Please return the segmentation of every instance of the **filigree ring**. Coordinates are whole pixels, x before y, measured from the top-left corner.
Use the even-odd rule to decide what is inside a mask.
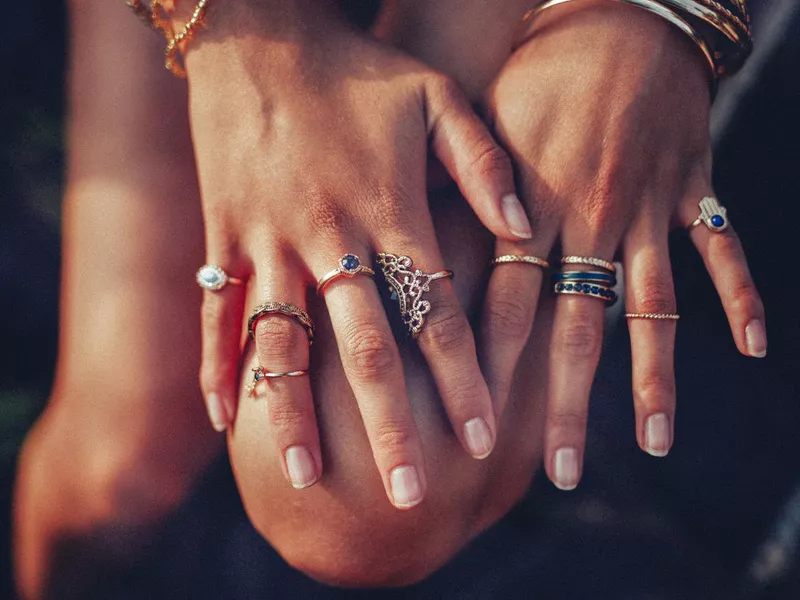
[[[425,323],[425,315],[432,309],[429,301],[423,299],[423,295],[430,290],[430,283],[439,279],[452,278],[455,274],[449,270],[443,270],[432,273],[425,273],[419,269],[412,270],[413,260],[407,256],[399,256],[387,253],[378,253],[376,260],[390,289],[393,298],[398,300],[401,316],[413,339],[418,337]]]
[[[196,272],[196,280],[199,286],[207,291],[221,291],[227,284],[238,285],[243,285],[245,281],[239,278],[229,276],[221,267],[211,264],[205,264]]]
[[[354,254],[346,254],[339,259],[339,267],[325,274],[319,281],[317,287],[317,293],[321,295],[326,286],[341,277],[353,278],[357,275],[364,275],[372,277],[376,274],[373,269],[362,264],[358,256]]]
[[[259,319],[271,314],[279,314],[293,319],[305,329],[310,346],[313,342],[315,333],[315,327],[313,322],[309,315],[302,309],[294,305],[282,302],[269,301],[255,307],[248,320],[248,332],[251,339],[255,339],[255,326]]]
[[[704,198],[699,202],[700,214],[687,228],[691,229],[701,224],[705,224],[707,228],[713,232],[718,233],[723,231],[728,228],[729,222],[726,217],[727,209],[719,203],[720,202],[714,197],[709,196]]]

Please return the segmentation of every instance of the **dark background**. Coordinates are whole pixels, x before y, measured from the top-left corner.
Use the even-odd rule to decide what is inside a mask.
[[[739,232],[767,307],[770,354],[762,362],[737,355],[725,318],[702,264],[682,231],[675,234],[673,258],[681,314],[677,354],[679,406],[676,447],[667,459],[654,460],[637,450],[632,435],[629,357],[625,327],[611,328],[593,400],[587,475],[578,492],[563,494],[539,480],[530,498],[429,582],[391,597],[442,597],[446,588],[452,597],[599,598],[800,598],[800,432],[800,316],[800,284],[796,274],[800,191],[800,0],[753,3],[756,51],[743,72],[722,89],[714,111],[715,185]],[[7,536],[10,491],[16,454],[25,434],[47,399],[55,362],[58,309],[60,199],[63,170],[65,15],[62,3],[34,0],[5,4],[0,26],[0,64],[3,86],[0,115],[0,487],[0,533]],[[226,464],[220,464],[182,512],[174,516],[148,560],[124,579],[110,578],[98,598],[216,598],[331,597],[339,594],[311,583],[281,563],[245,520]],[[8,560],[2,560],[0,585],[9,582]]]

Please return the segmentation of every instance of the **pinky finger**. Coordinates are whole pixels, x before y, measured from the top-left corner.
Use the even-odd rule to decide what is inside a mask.
[[[704,262],[719,295],[729,322],[736,345],[740,352],[746,355],[760,358],[765,356],[767,351],[767,338],[765,324],[765,313],[762,300],[753,281],[739,237],[731,226],[721,231],[713,231],[701,223],[690,228],[690,236]],[[691,223],[696,219],[699,211],[696,199],[714,196],[710,189],[704,194],[698,194],[686,203],[682,216],[685,223]]]

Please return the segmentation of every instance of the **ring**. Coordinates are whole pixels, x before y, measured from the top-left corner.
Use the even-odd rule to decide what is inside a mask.
[[[360,274],[372,277],[376,274],[373,269],[362,264],[358,256],[354,254],[346,254],[339,259],[339,267],[325,274],[319,281],[317,287],[317,293],[321,294],[326,286],[339,277],[346,277],[351,278]]]
[[[616,272],[616,267],[610,262],[600,258],[594,257],[572,256],[566,256],[561,259],[561,264],[577,264],[588,265],[598,267],[614,273]]]
[[[503,255],[493,259],[492,264],[493,265],[512,263],[523,263],[535,265],[545,269],[549,268],[549,262],[536,256],[528,255]]]
[[[417,338],[425,324],[424,315],[430,311],[431,305],[429,301],[423,299],[423,294],[430,290],[429,284],[437,279],[452,278],[455,274],[449,270],[444,270],[429,274],[425,273],[419,269],[411,270],[413,262],[409,256],[399,256],[387,253],[378,253],[376,260],[389,287],[393,298],[398,300],[401,316],[413,338]]]
[[[313,343],[315,332],[315,326],[309,315],[302,309],[294,305],[286,303],[270,301],[255,307],[248,320],[248,332],[252,340],[255,339],[255,325],[259,319],[270,314],[280,314],[292,318],[300,324],[305,330],[308,337],[309,345]]]
[[[639,319],[662,320],[679,320],[681,315],[674,313],[625,313],[625,317],[629,319]]]
[[[219,291],[225,287],[229,283],[233,285],[242,285],[246,282],[239,278],[229,276],[223,269],[216,265],[210,264],[205,264],[196,272],[196,280],[199,286],[205,290],[210,291]]]
[[[606,286],[586,283],[562,283],[554,284],[554,291],[556,294],[577,295],[585,296],[600,299],[612,306],[617,300],[617,294],[611,289]]]
[[[253,375],[253,379],[247,387],[247,391],[248,395],[252,395],[258,383],[265,379],[292,377],[298,377],[308,375],[308,370],[299,370],[287,372],[270,372],[259,366],[259,367],[252,369]]]
[[[617,282],[615,274],[604,272],[589,271],[585,272],[577,271],[565,271],[567,272],[554,273],[551,277],[552,282],[555,283],[566,281],[572,282],[577,281],[589,283],[594,283],[611,287],[615,286]]]
[[[688,228],[692,229],[702,223],[706,225],[711,231],[719,233],[727,229],[729,223],[726,218],[727,210],[715,197],[707,196],[702,199],[699,203],[700,213],[699,217],[692,222]]]

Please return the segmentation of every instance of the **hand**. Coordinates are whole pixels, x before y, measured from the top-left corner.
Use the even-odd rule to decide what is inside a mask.
[[[669,23],[634,7],[611,3],[592,3],[588,0],[543,11],[530,39],[511,56],[485,97],[499,139],[509,151],[517,169],[521,193],[532,218],[533,239],[522,244],[498,240],[496,254],[530,254],[546,258],[558,240],[562,255],[596,256],[611,261],[619,251],[624,265],[626,311],[630,313],[676,313],[667,237],[671,226],[687,227],[699,214],[698,201],[712,195],[708,73],[698,49]],[[589,393],[600,354],[604,311],[603,301],[585,297],[559,296],[552,335],[544,462],[550,479],[563,490],[576,487],[581,474]],[[493,397],[504,399],[516,361],[527,340],[544,275],[541,268],[510,263],[496,268],[490,281],[482,330],[483,363]],[[637,439],[641,448],[656,456],[664,456],[672,446],[675,397],[673,359],[675,321],[630,320]],[[740,243],[731,227],[718,234],[701,225],[692,229],[691,238],[702,256],[723,302],[738,349],[749,356],[764,356],[766,349],[763,306],[752,281]]]
[[[452,81],[400,53],[352,32],[334,17],[315,9],[263,14],[271,5],[228,3],[212,14],[213,27],[199,35],[187,56],[192,128],[205,214],[208,260],[238,278],[252,278],[259,299],[286,302],[307,309],[306,293],[349,252],[368,264],[377,251],[412,256],[416,267],[430,273],[444,269],[424,192],[428,140],[486,227],[504,239],[520,239],[529,236],[529,224],[514,192],[510,163]],[[387,494],[398,509],[420,503],[426,488],[423,452],[406,395],[402,364],[374,281],[364,275],[332,282],[324,293],[345,371],[358,403]],[[431,309],[419,339],[456,435],[469,453],[478,458],[486,457],[494,444],[495,423],[488,389],[481,373],[470,328],[448,279],[431,283]],[[221,430],[234,419],[245,290],[230,285],[218,293],[206,293],[203,315],[204,350],[201,378],[211,417]],[[258,386],[268,406],[287,477],[296,488],[315,483],[323,471],[311,388],[306,377],[271,380]],[[310,354],[304,330],[289,318],[270,316],[258,320],[255,336],[259,364],[271,372],[307,369]]]

